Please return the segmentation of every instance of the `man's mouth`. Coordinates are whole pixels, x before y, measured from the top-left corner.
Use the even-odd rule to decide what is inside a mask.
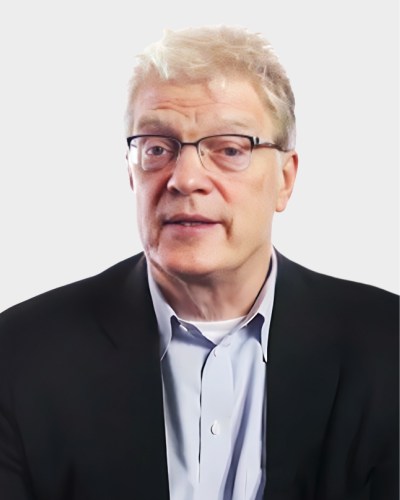
[[[196,228],[197,227],[201,228],[201,227],[205,228],[207,226],[211,226],[219,224],[219,221],[208,218],[201,215],[195,214],[197,215],[191,214],[178,214],[166,218],[163,222],[163,226],[172,226],[170,225],[185,227],[189,228],[192,227]]]
[[[178,221],[174,222],[169,222],[166,224],[174,224],[181,225],[187,227],[202,225],[207,224],[213,224],[213,222],[209,222],[191,221]]]

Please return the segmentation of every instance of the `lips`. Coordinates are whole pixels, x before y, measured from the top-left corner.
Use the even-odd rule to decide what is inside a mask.
[[[164,225],[180,225],[186,227],[192,227],[204,225],[211,225],[219,223],[219,221],[208,218],[198,214],[177,214],[170,217],[165,218],[163,222]]]
[[[194,221],[179,221],[175,222],[172,222],[168,224],[174,224],[181,225],[187,227],[192,227],[201,225],[205,224],[204,222]],[[209,224],[211,223],[206,223]]]

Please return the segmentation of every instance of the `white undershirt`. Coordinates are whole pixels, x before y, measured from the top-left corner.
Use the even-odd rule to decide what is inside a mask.
[[[226,320],[216,321],[192,321],[188,322],[179,318],[177,319],[181,324],[185,326],[189,326],[189,324],[196,326],[198,329],[205,337],[216,345],[218,345],[223,339],[228,334],[232,331],[244,320],[245,316],[240,317]]]

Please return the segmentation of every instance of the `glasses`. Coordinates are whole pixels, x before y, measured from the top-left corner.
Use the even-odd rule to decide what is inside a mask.
[[[261,147],[286,152],[289,151],[274,143],[261,141],[258,137],[236,134],[224,134],[204,137],[195,142],[183,142],[175,138],[161,135],[149,135],[137,135],[127,138],[129,150],[129,156],[134,165],[138,166],[145,171],[156,171],[169,166],[175,166],[180,156],[182,148],[186,146],[195,146],[201,163],[205,169],[212,172],[227,171],[242,171],[249,167],[253,149]]]

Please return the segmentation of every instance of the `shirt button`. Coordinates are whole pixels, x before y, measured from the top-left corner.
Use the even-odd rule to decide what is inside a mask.
[[[211,432],[212,434],[217,436],[219,435],[221,431],[219,422],[216,420],[215,420],[211,427]]]

